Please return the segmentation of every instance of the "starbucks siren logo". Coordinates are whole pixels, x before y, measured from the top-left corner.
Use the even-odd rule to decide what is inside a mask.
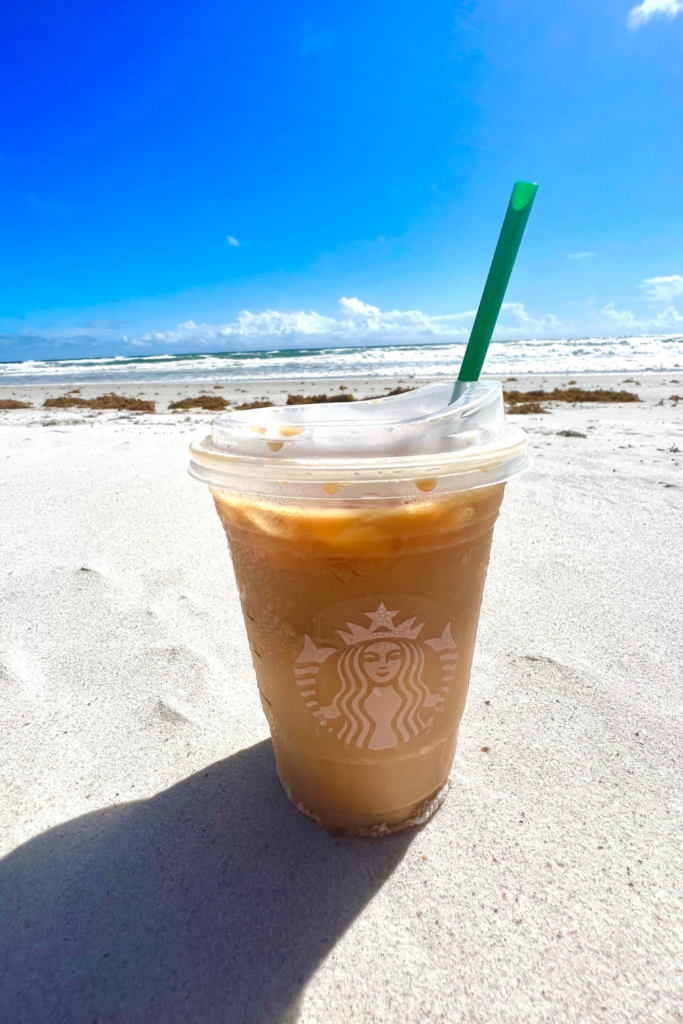
[[[442,684],[451,683],[459,651],[448,623],[439,638],[418,640],[425,623],[414,626],[415,616],[397,625],[392,621],[400,613],[388,610],[382,601],[375,613],[364,613],[371,623],[370,627],[347,622],[348,632],[336,629],[346,648],[317,647],[309,636],[305,635],[303,650],[295,662],[294,671],[301,695],[320,725],[348,745],[373,750],[387,749],[409,741],[431,725],[450,688],[443,684],[438,694],[433,694],[423,679],[428,654],[424,648],[429,646],[439,657]],[[337,655],[336,670],[338,688],[331,702],[321,706],[318,699],[319,673],[322,666],[332,655]]]

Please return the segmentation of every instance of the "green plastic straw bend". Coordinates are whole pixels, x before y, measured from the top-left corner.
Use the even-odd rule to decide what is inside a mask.
[[[515,182],[513,189],[466,350],[451,400],[455,401],[463,392],[465,383],[478,380],[500,311],[538,186],[528,182]]]

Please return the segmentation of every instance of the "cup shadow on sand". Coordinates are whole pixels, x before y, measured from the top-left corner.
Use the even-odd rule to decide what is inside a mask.
[[[330,835],[295,811],[278,785],[270,742],[263,742],[212,765],[148,800],[106,808],[61,824],[15,850],[0,862],[0,997],[3,1019],[14,1024],[191,1024],[277,1024],[297,1020],[299,997],[307,979],[402,859],[415,831],[375,840]]]

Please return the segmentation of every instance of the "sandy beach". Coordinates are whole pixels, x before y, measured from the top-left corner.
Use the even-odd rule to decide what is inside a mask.
[[[675,373],[518,377],[506,389],[607,388],[638,394],[639,403],[546,403],[547,412],[514,417],[529,435],[535,468],[509,485],[494,540],[469,694],[448,800],[426,827],[379,840],[333,837],[296,812],[279,787],[256,686],[225,538],[207,489],[187,476],[188,442],[208,431],[212,411],[169,409],[169,404],[207,393],[237,404],[337,392],[365,398],[425,382],[412,379],[82,386],[79,397],[93,399],[109,390],[156,404],[154,413],[43,406],[70,391],[69,385],[0,388],[0,399],[31,406],[0,411],[0,561],[3,566],[0,625],[0,1005],[7,1024],[332,1024],[336,1022],[512,1024],[674,1024],[683,1022],[682,773],[683,763],[683,399],[683,377]]]

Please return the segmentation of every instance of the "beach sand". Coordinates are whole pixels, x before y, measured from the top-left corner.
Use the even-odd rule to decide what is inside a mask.
[[[674,1024],[683,1020],[682,774],[683,764],[683,407],[670,396],[683,393],[683,379],[671,374],[576,376],[577,386],[623,388],[641,396],[640,404],[551,404],[547,414],[514,417],[528,433],[536,466],[509,487],[496,530],[470,689],[448,801],[426,827],[378,841],[331,836],[295,811],[279,787],[258,697],[226,542],[207,489],[187,476],[188,442],[208,431],[212,413],[169,413],[168,403],[204,391],[238,402],[348,389],[361,398],[418,381],[324,381],[245,384],[82,386],[86,398],[112,391],[157,401],[156,415],[43,409],[41,403],[70,389],[2,387],[0,397],[33,402],[34,409],[0,412],[0,560],[3,566],[0,630],[0,1005],[7,1024],[237,1024],[397,1022]],[[569,377],[521,377],[505,386],[523,390],[567,385]]]

